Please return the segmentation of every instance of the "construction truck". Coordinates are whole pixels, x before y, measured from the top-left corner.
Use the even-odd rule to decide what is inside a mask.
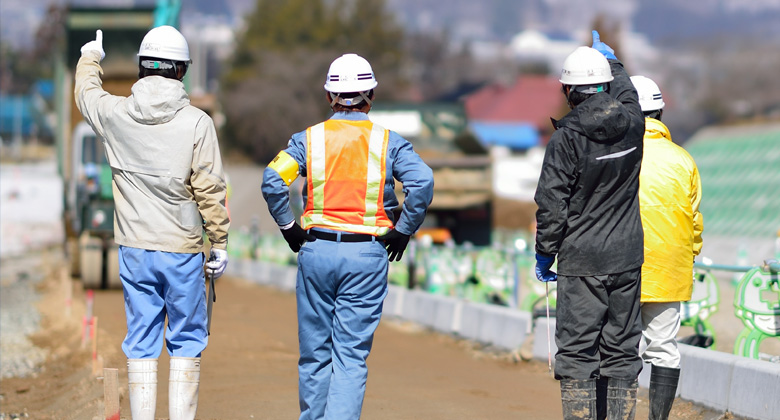
[[[104,35],[104,47],[107,54],[101,64],[103,68],[103,88],[111,94],[129,96],[133,85],[138,79],[137,51],[143,37],[155,23],[155,7],[148,6],[128,8],[90,8],[72,7],[66,10],[63,48],[55,69],[56,76],[58,128],[57,137],[59,170],[65,184],[64,211],[63,216],[72,275],[79,276],[86,288],[121,288],[118,266],[117,246],[113,241],[114,206],[112,188],[112,172],[106,160],[102,141],[86,123],[76,107],[73,95],[73,84],[76,64],[80,56],[80,46],[94,39],[96,30],[101,29]]]
[[[70,151],[72,174],[67,180],[65,213],[68,226],[66,230],[73,233],[73,238],[76,242],[72,248],[73,267],[77,267],[84,286],[89,288],[110,287],[120,287],[117,248],[113,240],[113,220],[114,208],[111,169],[107,162],[102,141],[85,121],[81,121],[76,126],[71,137]]]

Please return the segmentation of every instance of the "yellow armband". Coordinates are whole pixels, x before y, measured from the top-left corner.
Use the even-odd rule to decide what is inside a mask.
[[[298,177],[299,165],[289,154],[282,150],[267,166],[277,172],[288,186]]]

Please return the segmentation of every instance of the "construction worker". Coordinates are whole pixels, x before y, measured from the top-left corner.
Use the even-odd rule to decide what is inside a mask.
[[[132,87],[132,95],[128,97],[114,96],[102,90],[100,61],[104,58],[101,30],[97,31],[96,39],[83,45],[76,71],[75,94],[77,105],[86,120],[103,141],[107,158],[112,169],[115,206],[115,239],[119,246],[119,266],[124,295],[128,331],[121,347],[128,358],[128,376],[131,413],[134,420],[155,419],[157,359],[161,351],[163,336],[170,357],[169,407],[171,420],[193,419],[196,413],[201,353],[208,343],[206,293],[204,279],[203,228],[211,242],[211,256],[205,270],[216,278],[224,272],[228,261],[226,249],[228,236],[229,220],[225,206],[226,189],[217,137],[212,119],[202,111],[190,105],[182,80],[190,63],[188,46],[184,37],[174,27],[162,26],[150,30],[143,39],[138,52],[139,79]]]
[[[344,54],[331,63],[324,86],[326,99],[334,113],[331,118],[293,135],[286,149],[278,154],[265,170],[262,191],[270,211],[292,251],[298,253],[298,272],[296,289],[300,359],[298,363],[300,419],[359,419],[361,412],[367,377],[366,362],[382,312],[382,305],[387,292],[388,261],[400,261],[410,238],[420,227],[432,198],[433,182],[432,171],[413,149],[411,144],[396,133],[371,122],[367,115],[371,108],[377,82],[369,62],[357,54]],[[296,221],[289,202],[289,186],[299,174],[306,177],[303,194],[305,205],[300,226]],[[397,222],[392,211],[399,205],[394,192],[394,178],[403,183],[405,198]]]
[[[701,199],[701,183],[697,167],[692,157],[681,147],[673,143],[668,129],[661,121],[665,104],[660,89],[654,81],[644,76],[634,76],[630,78],[638,93],[639,103],[646,118],[639,194],[640,208],[644,233],[644,263],[642,267],[641,306],[642,333],[646,347],[642,354],[644,361],[651,364],[649,420],[667,420],[673,404],[680,374],[680,355],[676,338],[681,323],[680,302],[691,300],[693,288],[693,264],[702,247],[703,218],[698,209]]]
[[[590,419],[609,415],[610,419],[634,419],[636,400],[637,378],[642,366],[638,351],[641,329],[639,308],[641,266],[643,261],[643,234],[639,209],[638,195],[644,121],[637,95],[622,65],[610,47],[600,41],[598,33],[593,30],[593,47],[579,47],[565,59],[560,78],[562,90],[572,111],[554,124],[556,129],[547,146],[535,199],[537,204],[536,275],[540,281],[557,281],[556,339],[555,376],[560,382],[564,419]],[[597,407],[597,400],[605,402],[607,387],[597,387],[597,380],[608,386],[610,399]],[[557,274],[550,270],[557,256]]]

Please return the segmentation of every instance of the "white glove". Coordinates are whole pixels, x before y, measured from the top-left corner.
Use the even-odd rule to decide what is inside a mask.
[[[102,30],[98,29],[96,32],[96,39],[87,43],[81,47],[81,52],[82,54],[87,51],[96,51],[100,53],[100,60],[105,59],[105,53],[103,49],[103,37]]]
[[[205,270],[207,274],[213,275],[213,279],[219,278],[224,272],[226,268],[228,261],[228,254],[226,250],[212,248],[210,261],[206,262],[206,270]]]

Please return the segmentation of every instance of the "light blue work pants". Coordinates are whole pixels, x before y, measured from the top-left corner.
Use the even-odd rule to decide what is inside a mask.
[[[128,359],[158,358],[162,349],[163,331],[166,316],[169,317],[165,340],[169,355],[179,357],[200,357],[208,342],[204,266],[205,258],[203,253],[174,253],[119,246],[119,271],[124,293],[125,307],[127,323],[127,334],[121,347]]]
[[[356,420],[360,418],[367,378],[366,360],[372,347],[373,336],[381,317],[383,301],[387,293],[387,254],[380,241],[348,243],[318,239],[303,246],[298,254],[298,271],[296,288],[300,355],[299,364],[299,398],[302,420],[328,419],[339,420]]]

